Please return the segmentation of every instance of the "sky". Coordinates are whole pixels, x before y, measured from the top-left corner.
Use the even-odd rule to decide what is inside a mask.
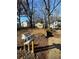
[[[40,13],[40,11],[43,6],[41,6],[45,4],[42,4],[43,0],[34,0],[33,4],[34,2],[34,6],[33,6],[35,10],[37,15],[39,15],[39,17],[42,17],[43,15],[41,11]],[[61,16],[61,2],[57,7],[58,16]],[[22,22],[28,20],[27,16],[22,16],[20,17],[21,21]],[[53,2],[54,4],[53,0],[50,0],[50,10],[52,10],[53,6]],[[32,5],[31,2],[33,0],[29,0],[30,5]],[[31,8],[31,7],[30,6],[30,8]],[[52,14],[53,14],[53,13],[52,12]]]
[[[40,16],[41,16],[42,12],[41,14],[40,9],[42,6],[42,1],[44,0],[34,0],[34,5],[35,9]],[[61,2],[57,7],[58,11],[58,15],[61,16]],[[53,0],[50,0],[50,10],[52,10],[53,6],[53,2],[54,4]],[[56,1],[58,2],[59,0]]]

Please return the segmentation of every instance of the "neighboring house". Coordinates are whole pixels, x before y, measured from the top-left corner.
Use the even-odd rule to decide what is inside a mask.
[[[35,24],[35,27],[39,28],[43,28],[43,24],[39,22]]]
[[[52,24],[50,24],[50,28],[52,28],[52,29],[56,27]]]
[[[20,15],[21,25],[21,27],[29,27],[29,20],[27,16],[25,15]]]
[[[28,27],[28,22],[22,22],[21,25],[21,27]]]
[[[57,28],[58,24],[62,24],[60,22],[56,21],[54,23],[50,24],[50,28],[53,28],[51,29],[56,28]]]

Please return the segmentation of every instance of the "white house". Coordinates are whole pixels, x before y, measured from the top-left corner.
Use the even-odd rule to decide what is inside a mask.
[[[28,23],[26,22],[22,22],[21,25],[23,27],[28,27]]]
[[[54,23],[50,24],[50,28],[53,28],[51,29],[58,27],[56,26],[60,23],[56,21]]]
[[[27,16],[25,15],[20,15],[21,25],[21,27],[28,27],[29,23],[29,20]]]

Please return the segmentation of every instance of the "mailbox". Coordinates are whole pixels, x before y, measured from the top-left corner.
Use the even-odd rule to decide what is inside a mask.
[[[32,35],[28,33],[24,34],[23,33],[21,39],[22,39],[25,41],[25,45],[26,44],[30,43],[33,39],[33,35]]]

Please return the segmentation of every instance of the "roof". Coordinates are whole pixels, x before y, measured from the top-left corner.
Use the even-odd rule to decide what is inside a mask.
[[[24,15],[20,15],[20,18],[21,22],[29,21],[28,16]]]

